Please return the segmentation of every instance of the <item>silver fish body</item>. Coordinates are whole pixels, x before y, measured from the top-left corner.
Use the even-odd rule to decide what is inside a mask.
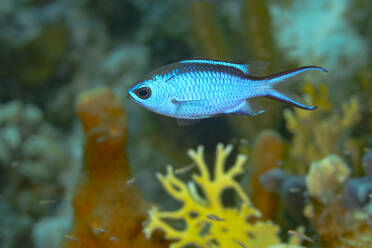
[[[317,108],[315,107],[306,105],[294,97],[284,90],[277,87],[283,83],[297,79],[304,71],[314,70],[327,71],[323,68],[315,66],[303,67],[264,77],[255,77],[250,75],[253,66],[246,64],[238,64],[221,61],[209,60],[186,60],[161,67],[153,71],[142,80],[134,85],[128,92],[132,99],[144,107],[156,113],[180,119],[199,119],[211,117],[220,114],[257,115],[265,110],[255,110],[248,99],[259,97],[267,97],[286,102],[294,106],[310,110]]]

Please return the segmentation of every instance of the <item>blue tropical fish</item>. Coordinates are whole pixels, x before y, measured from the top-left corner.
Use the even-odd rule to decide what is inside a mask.
[[[265,110],[255,108],[249,99],[260,97],[266,97],[281,101],[306,110],[313,110],[317,107],[307,105],[297,97],[281,86],[290,81],[297,80],[305,72],[314,70],[328,72],[324,68],[316,66],[311,66],[301,67],[263,77],[256,77],[252,75],[253,68],[253,64],[242,64],[211,60],[185,60],[158,68],[150,73],[132,87],[128,92],[131,98],[137,103],[150,110],[159,114],[180,119],[200,119],[212,117],[221,114],[228,114],[247,115],[254,116],[263,112]]]

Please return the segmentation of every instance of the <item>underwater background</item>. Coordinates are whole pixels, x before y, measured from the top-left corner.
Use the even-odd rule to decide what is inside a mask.
[[[372,0],[86,0],[0,0],[0,223],[0,247],[50,248],[65,247],[172,247],[235,248],[288,247],[372,247]],[[307,65],[322,66],[330,72],[326,75],[311,74],[291,87],[310,104],[318,106],[317,110],[305,111],[271,100],[261,100],[267,112],[254,117],[225,115],[203,120],[195,125],[179,126],[176,120],[150,112],[126,98],[128,89],[150,71],[161,66],[185,59],[216,59],[238,62],[258,61],[264,65],[263,75]]]

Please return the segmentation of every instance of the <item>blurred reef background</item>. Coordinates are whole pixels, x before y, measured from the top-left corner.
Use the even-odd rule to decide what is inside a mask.
[[[268,247],[352,247],[371,248],[372,242],[372,1],[365,0],[85,0],[0,0],[0,7],[0,193],[0,248],[115,247],[173,247],[233,248]],[[326,75],[311,74],[292,88],[319,109],[305,112],[271,100],[261,100],[267,111],[255,117],[223,116],[204,120],[196,125],[180,127],[175,120],[148,111],[127,99],[127,89],[147,73],[160,66],[185,59],[197,58],[220,59],[237,62],[261,61],[263,75],[299,66],[312,65],[324,66],[330,72]]]

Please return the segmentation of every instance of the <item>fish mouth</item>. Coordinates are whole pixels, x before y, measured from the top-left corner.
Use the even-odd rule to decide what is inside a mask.
[[[134,95],[133,89],[132,89],[128,91],[127,94],[127,98],[129,98],[132,102],[142,105],[143,103],[139,100],[135,94]]]
[[[126,96],[128,99],[132,99],[133,98],[130,93],[130,90],[128,90]]]
[[[138,103],[138,100],[135,99],[132,94],[131,90],[130,89],[127,93],[127,98],[128,98],[134,102]]]

